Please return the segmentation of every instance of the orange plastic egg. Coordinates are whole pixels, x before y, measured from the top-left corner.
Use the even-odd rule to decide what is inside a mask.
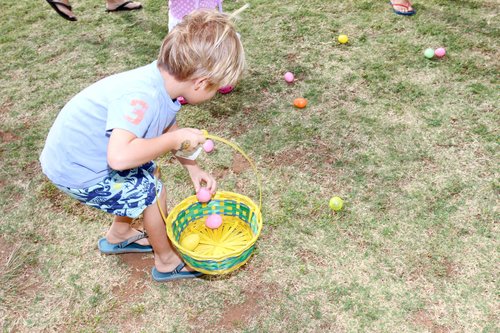
[[[307,104],[307,100],[304,98],[296,98],[294,101],[294,106],[298,108],[305,108]]]

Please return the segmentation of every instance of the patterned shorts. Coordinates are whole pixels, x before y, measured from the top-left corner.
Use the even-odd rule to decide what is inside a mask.
[[[81,189],[76,189],[55,185],[62,191],[74,198],[90,206],[118,216],[126,216],[132,218],[138,217],[145,209],[156,201],[156,191],[161,192],[162,188],[162,184],[158,179],[157,188],[154,173],[156,167],[154,162],[149,162],[137,168],[123,171],[113,171],[105,178],[100,182],[87,188]]]

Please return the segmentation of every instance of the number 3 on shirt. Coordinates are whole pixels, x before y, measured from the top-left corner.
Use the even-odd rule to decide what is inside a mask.
[[[141,100],[133,99],[130,104],[133,108],[132,108],[128,110],[127,111],[125,115],[126,120],[135,125],[138,125],[143,120],[146,110],[147,112],[148,107],[147,103],[145,101]]]

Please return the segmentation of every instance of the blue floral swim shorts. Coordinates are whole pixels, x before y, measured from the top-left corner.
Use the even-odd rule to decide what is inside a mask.
[[[156,185],[154,174],[156,166],[153,162],[149,162],[135,169],[120,171],[113,171],[105,178],[100,182],[87,188],[81,189],[75,189],[57,185],[58,188],[72,197],[90,206],[118,216],[126,216],[132,218],[138,217],[145,209],[156,201],[156,191],[161,192],[162,188],[162,183],[158,180]]]

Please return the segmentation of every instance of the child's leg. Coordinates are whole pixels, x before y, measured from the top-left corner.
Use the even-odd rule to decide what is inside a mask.
[[[139,234],[141,232],[131,227],[131,224],[133,220],[132,218],[121,216],[114,216],[113,222],[106,235],[106,240],[112,244],[116,244]],[[149,245],[148,239],[144,238],[136,241],[135,243],[142,245]]]
[[[180,21],[181,20],[174,17],[170,8],[170,6],[169,5],[168,26],[168,31],[170,32]]]
[[[160,272],[169,272],[175,269],[181,261],[181,259],[171,244],[166,233],[165,225],[156,202],[155,202],[146,208],[143,215],[144,219],[143,223],[149,238],[149,242],[152,246],[154,251],[155,265],[156,269]],[[167,215],[166,199],[166,195],[163,187],[159,199],[162,207],[162,211]],[[187,266],[183,270],[191,271],[192,269]]]

